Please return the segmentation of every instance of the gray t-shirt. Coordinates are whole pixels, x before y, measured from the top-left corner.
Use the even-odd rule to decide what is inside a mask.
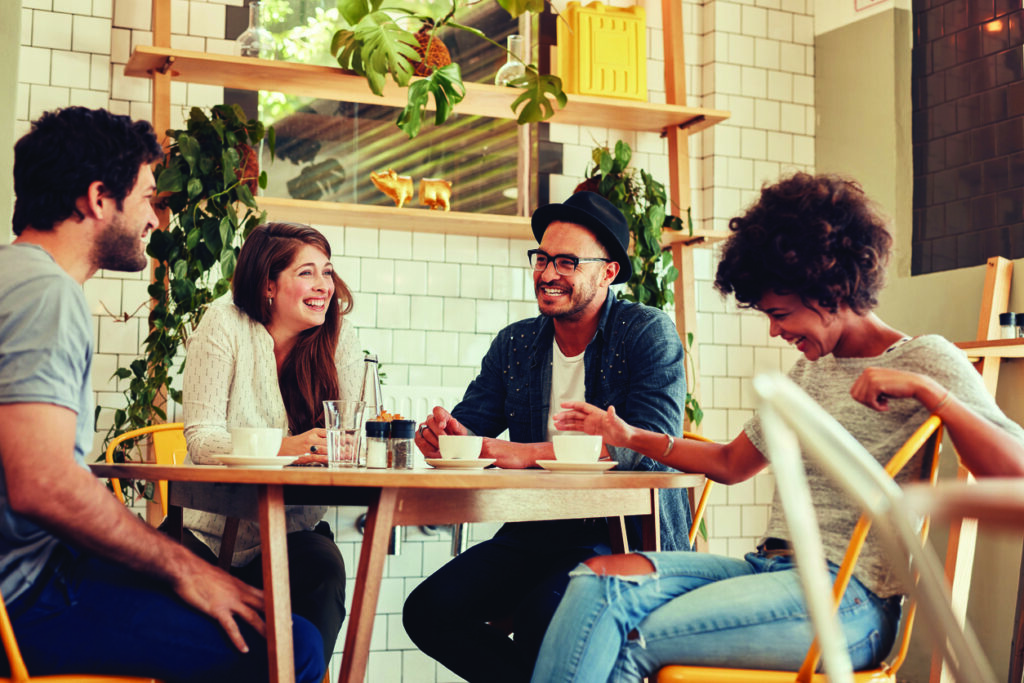
[[[43,249],[33,245],[17,244],[0,247],[0,403],[47,403],[70,409],[77,414],[74,458],[85,468],[85,454],[91,449],[93,434],[93,397],[91,385],[92,336],[93,326],[82,288]],[[57,538],[31,521],[10,511],[5,475],[0,467],[0,590],[9,603],[31,586],[59,542]],[[44,489],[37,495],[48,495]]]
[[[981,416],[1005,430],[1024,445],[1024,430],[1003,414],[963,352],[939,335],[916,337],[892,348],[880,356],[869,358],[836,358],[830,355],[815,361],[800,358],[788,375],[848,431],[883,465],[931,413],[919,402],[913,399],[889,401],[889,411],[879,412],[855,401],[849,393],[853,383],[867,367],[884,367],[924,374],[933,378]],[[859,506],[847,496],[813,460],[804,456],[808,480],[827,559],[840,565],[853,528],[861,513]],[[905,592],[874,534],[870,533],[854,573],[864,585],[882,598]],[[770,514],[766,537],[789,538],[777,489]],[[895,478],[900,484],[922,478],[924,456],[919,452]],[[743,429],[756,448],[765,453],[760,420],[755,416]]]

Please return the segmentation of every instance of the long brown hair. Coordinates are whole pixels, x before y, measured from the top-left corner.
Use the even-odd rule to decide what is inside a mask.
[[[303,331],[283,363],[279,376],[279,384],[292,434],[298,434],[323,424],[323,401],[339,399],[339,385],[335,357],[343,316],[351,311],[353,304],[351,291],[334,271],[334,293],[329,302],[324,324]],[[291,263],[302,244],[314,246],[330,258],[331,250],[328,241],[321,233],[308,225],[272,222],[256,226],[243,243],[232,280],[233,302],[252,319],[265,325],[271,321],[271,306],[266,294],[269,282],[274,281]]]

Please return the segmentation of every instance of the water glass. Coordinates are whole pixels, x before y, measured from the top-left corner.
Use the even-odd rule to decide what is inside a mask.
[[[333,400],[323,402],[328,446],[328,465],[332,468],[353,468],[359,466],[359,450],[365,403],[358,401]]]

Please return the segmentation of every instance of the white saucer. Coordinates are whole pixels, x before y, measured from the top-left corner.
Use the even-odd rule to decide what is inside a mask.
[[[538,460],[537,463],[542,468],[553,471],[582,472],[604,471],[611,469],[617,465],[617,462],[612,460],[604,460],[589,462],[578,462],[551,460]]]
[[[432,458],[425,458],[425,462],[433,467],[443,469],[447,468],[458,469],[465,469],[484,468],[496,462],[496,459],[454,459]]]
[[[291,464],[297,460],[299,456],[274,456],[268,457],[225,454],[212,455],[211,458],[223,465],[230,467],[251,467],[271,469],[277,469]]]

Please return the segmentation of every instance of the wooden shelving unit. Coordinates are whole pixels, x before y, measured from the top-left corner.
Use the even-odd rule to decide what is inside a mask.
[[[125,69],[125,75],[152,79],[153,86],[153,125],[159,132],[171,127],[170,83],[174,80],[246,90],[266,90],[316,98],[404,108],[407,93],[389,80],[381,97],[373,94],[363,78],[339,68],[181,50],[170,48],[171,0],[151,0],[153,46],[139,46],[134,50]],[[684,65],[682,4],[676,0],[661,0],[666,104],[569,94],[568,104],[553,115],[551,123],[658,133],[667,138],[669,177],[665,185],[675,209],[682,214],[690,207],[688,136],[728,119],[730,112],[684,106],[686,95]],[[257,198],[272,219],[291,220],[324,225],[341,225],[433,233],[532,239],[528,217],[390,207],[266,197]],[[682,340],[696,327],[693,247],[723,240],[728,233],[699,232],[693,235],[665,230],[662,243],[670,249],[680,276],[675,283],[676,327]],[[510,106],[520,91],[484,84],[466,83],[466,98],[455,107],[458,113],[513,120],[517,117]],[[694,355],[687,367],[688,386],[693,387],[700,372]],[[520,162],[519,182],[522,187],[527,170]],[[521,214],[531,213],[525,202],[518,208]]]
[[[157,47],[140,46],[135,49],[125,69],[125,75],[143,77],[164,74],[181,81],[247,90],[267,90],[324,99],[404,108],[407,93],[389,79],[381,97],[371,92],[365,79],[336,67],[310,65],[253,58],[211,54]],[[678,127],[693,133],[709,127],[729,117],[729,112],[665,104],[645,103],[572,94],[565,108],[557,111],[550,122],[652,132],[661,132],[667,128]],[[521,91],[491,85],[466,83],[466,98],[455,107],[458,113],[505,119],[516,119],[511,104]]]

